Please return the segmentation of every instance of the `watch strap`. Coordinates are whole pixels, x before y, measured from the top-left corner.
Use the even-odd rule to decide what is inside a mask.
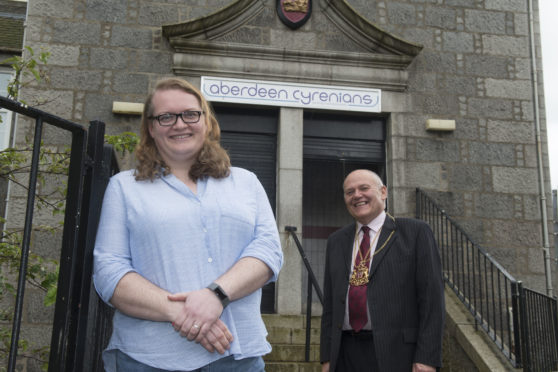
[[[206,287],[215,293],[215,294],[221,302],[223,309],[230,303],[230,299],[226,293],[217,283],[213,282],[212,283]]]

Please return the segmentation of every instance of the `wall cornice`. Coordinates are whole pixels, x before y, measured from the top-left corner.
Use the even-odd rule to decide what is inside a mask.
[[[217,38],[230,32],[241,26],[258,14],[264,9],[264,0],[239,0],[209,15],[186,22],[162,26],[163,35],[168,38],[179,37],[189,39],[204,39],[209,40]]]
[[[359,14],[344,0],[319,0],[322,10],[329,19],[343,32],[354,41],[367,50],[374,52],[392,53],[414,57],[422,50],[422,46],[408,42],[385,31],[368,21]]]

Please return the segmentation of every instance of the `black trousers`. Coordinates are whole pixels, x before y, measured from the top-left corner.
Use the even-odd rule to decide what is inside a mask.
[[[379,368],[374,347],[374,343],[373,336],[371,331],[363,331],[356,333],[349,331],[343,331],[342,336],[339,355],[336,366],[335,372],[378,372]]]

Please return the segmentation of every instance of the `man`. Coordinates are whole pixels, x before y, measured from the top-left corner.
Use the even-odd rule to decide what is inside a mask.
[[[415,219],[394,218],[384,212],[387,190],[378,175],[371,171],[362,169],[354,171],[347,176],[343,184],[344,198],[348,211],[356,221],[332,234],[327,243],[324,289],[324,303],[321,328],[321,351],[322,372],[415,372],[434,371],[441,366],[441,350],[444,316],[444,300],[440,258],[433,233],[426,223]]]

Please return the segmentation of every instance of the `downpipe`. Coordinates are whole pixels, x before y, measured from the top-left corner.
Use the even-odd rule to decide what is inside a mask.
[[[544,263],[546,282],[546,291],[548,296],[553,297],[553,291],[551,273],[551,261],[548,225],[547,209],[544,182],[545,184],[543,161],[539,110],[538,89],[535,38],[532,0],[527,0],[528,4],[529,25],[530,47],[531,71],[533,91],[533,96],[534,116],[536,135],[536,142],[539,191],[542,230]]]

